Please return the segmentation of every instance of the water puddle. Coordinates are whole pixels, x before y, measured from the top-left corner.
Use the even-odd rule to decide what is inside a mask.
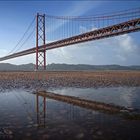
[[[40,140],[44,139],[86,139],[90,140],[95,139],[106,139],[110,140],[115,139],[134,139],[139,140],[140,138],[139,130],[140,130],[140,120],[133,120],[125,119],[121,117],[114,114],[107,114],[96,110],[86,109],[81,107],[66,103],[42,97],[37,98],[36,94],[22,90],[15,90],[8,92],[1,92],[0,95],[0,139],[15,139],[19,140],[26,139],[31,139],[35,140],[40,139]],[[140,109],[140,87],[125,88],[119,87],[121,88],[112,88],[86,89],[72,88],[50,89],[47,90],[56,93],[74,96],[79,96],[77,97],[93,100],[120,105],[133,107],[134,108]]]
[[[96,88],[98,89],[92,88],[64,88],[58,89],[60,88],[54,89],[49,89],[48,91],[63,95],[67,95],[79,97],[84,99],[95,100],[93,101],[98,101],[106,103],[110,103],[118,105],[127,107],[131,107],[135,108],[140,109],[140,87],[110,87],[108,88]]]

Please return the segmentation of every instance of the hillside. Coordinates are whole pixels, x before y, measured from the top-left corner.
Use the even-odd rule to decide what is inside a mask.
[[[76,65],[70,64],[53,64],[55,63],[47,65],[47,70],[52,71],[76,71],[74,70],[78,71],[83,70],[87,71],[100,70],[140,70],[140,66],[128,66],[112,65],[90,65],[80,64]],[[7,63],[0,63],[0,71],[34,71],[35,65],[31,63],[22,65],[15,65]]]

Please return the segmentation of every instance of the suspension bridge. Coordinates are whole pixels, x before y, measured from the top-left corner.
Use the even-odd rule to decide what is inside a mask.
[[[53,49],[86,42],[91,41],[117,36],[133,32],[136,32],[140,30],[140,8],[137,8],[133,9],[125,10],[121,11],[112,13],[103,14],[94,16],[93,15],[89,16],[55,16],[44,14],[39,14],[38,12],[36,16],[35,16],[25,32],[14,48],[5,56],[0,58],[0,61],[2,61],[14,58],[31,54],[35,53],[36,55],[36,70],[40,69],[45,70],[46,68],[46,51],[49,50]],[[34,32],[36,32],[35,37],[36,43],[33,48],[33,46],[29,46],[27,47],[29,48],[24,50],[24,46],[29,40],[30,42],[32,35],[33,37]],[[21,48],[23,50],[19,51]]]

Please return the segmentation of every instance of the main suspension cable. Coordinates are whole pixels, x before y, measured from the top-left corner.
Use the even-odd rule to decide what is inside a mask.
[[[35,20],[35,16],[27,28],[23,35],[18,42],[13,48],[7,55],[8,55],[14,52],[15,50],[23,40],[28,32],[32,26]]]

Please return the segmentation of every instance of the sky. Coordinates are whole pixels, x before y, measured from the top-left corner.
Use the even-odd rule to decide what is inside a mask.
[[[37,12],[44,14],[52,15],[57,16],[78,16],[97,15],[106,13],[110,13],[127,9],[140,8],[140,1],[128,0],[130,1],[121,1],[111,0],[108,1],[104,0],[100,1],[94,0],[90,1],[86,0],[78,1],[71,0],[73,1],[59,1],[55,0],[49,1],[31,0],[33,1],[27,0],[29,1],[0,1],[0,57],[7,55],[13,49],[20,39],[24,33],[27,27],[33,19]],[[47,56],[47,64],[56,63],[79,64],[104,65],[116,64],[121,65],[140,65],[140,42],[139,35],[140,37],[140,32],[132,33],[106,39],[79,44],[61,48],[57,49],[50,50],[46,52]],[[35,54],[31,55],[25,56],[4,61],[0,63],[25,64],[30,63],[35,63]],[[33,36],[24,46],[21,50],[31,48],[35,46],[35,31]],[[51,41],[46,38],[46,42]]]

